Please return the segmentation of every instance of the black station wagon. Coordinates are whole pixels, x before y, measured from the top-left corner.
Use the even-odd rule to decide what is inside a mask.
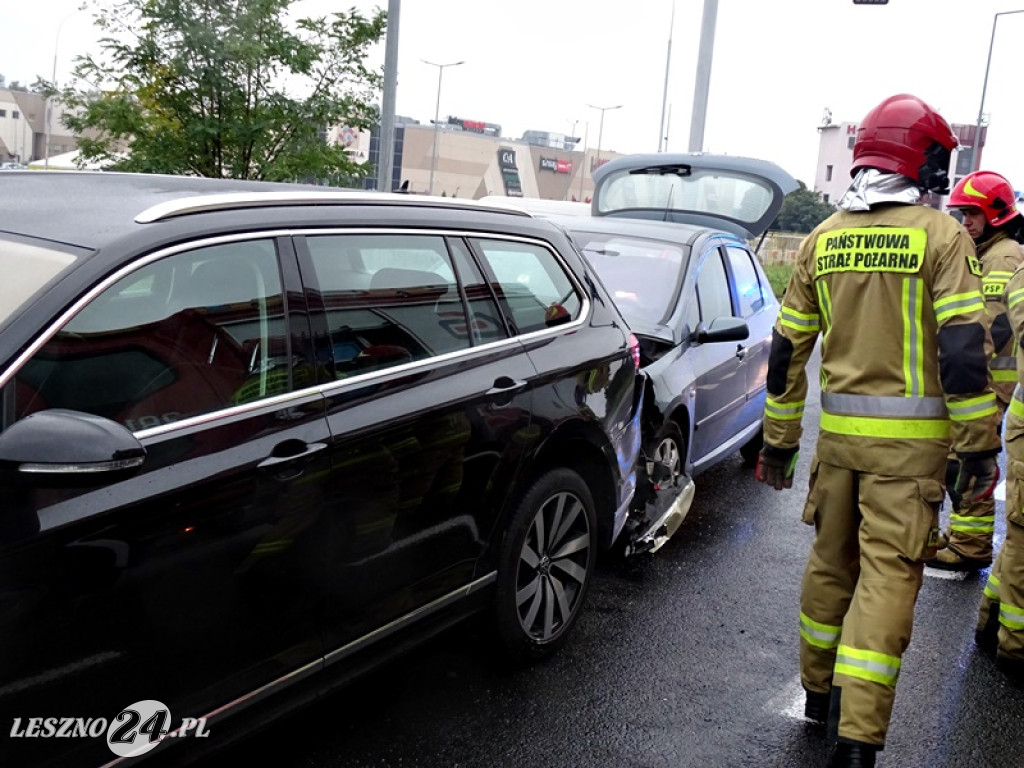
[[[613,303],[560,229],[543,219],[460,201],[219,180],[121,174],[0,172],[0,758],[3,765],[102,765],[146,753],[161,761],[213,749],[474,612],[490,612],[499,640],[519,657],[537,658],[559,647],[580,613],[600,549],[611,546],[625,523],[634,492],[643,386],[638,347]]]

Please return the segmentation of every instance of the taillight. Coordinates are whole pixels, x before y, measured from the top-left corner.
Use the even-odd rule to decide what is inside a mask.
[[[640,354],[640,347],[639,342],[635,335],[631,333],[629,336],[629,341],[630,349],[636,370],[640,370],[641,365]]]

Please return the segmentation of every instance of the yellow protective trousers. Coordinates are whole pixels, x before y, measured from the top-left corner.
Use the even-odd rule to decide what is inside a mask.
[[[891,715],[902,656],[910,641],[915,603],[922,583],[924,562],[935,555],[938,536],[938,514],[944,493],[941,470],[928,477],[883,476],[830,465],[815,458],[811,467],[810,488],[803,515],[804,522],[815,526],[815,537],[802,581],[800,628],[801,679],[807,691],[826,692],[837,686],[841,690],[838,737],[883,747]]]
[[[984,632],[988,622],[998,622],[998,647],[1005,653],[1024,661],[1024,434],[1006,441],[1007,461],[1006,498],[1006,535],[984,589],[979,612],[978,630]]]
[[[996,511],[995,500],[991,497],[984,500],[955,507],[951,511],[949,521],[948,546],[961,556],[980,560],[990,560],[993,555],[993,541]],[[1001,422],[1007,408],[1006,403],[996,400]]]

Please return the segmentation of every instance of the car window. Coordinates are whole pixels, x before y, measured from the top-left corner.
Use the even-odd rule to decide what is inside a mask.
[[[266,239],[196,248],[150,263],[117,281],[74,316],[18,372],[15,382],[16,417],[47,408],[67,408],[111,418],[135,432],[288,391],[293,383],[284,319],[282,291],[274,243]]]
[[[75,257],[70,253],[47,247],[6,239],[0,239],[0,263],[3,267],[4,278],[0,283],[0,326],[15,315],[36,296],[43,292],[48,284],[73,265]]]
[[[338,235],[310,237],[306,240],[315,274],[325,304],[336,378],[344,378],[468,348],[472,344],[461,295],[444,238],[439,236],[401,235],[377,235]]]
[[[565,270],[553,253],[546,248],[528,243],[482,239],[473,241],[493,279],[493,285],[514,324],[516,333],[528,333],[570,321],[578,317],[582,306],[581,298]]]
[[[728,280],[720,251],[716,248],[709,252],[699,271],[697,282],[698,296],[700,308],[701,319],[706,325],[715,318],[723,316],[729,316],[733,314]]]
[[[684,249],[676,244],[639,238],[575,231],[572,236],[585,257],[597,272],[602,282],[610,292],[627,321],[649,326],[665,322],[673,311],[683,273]]]
[[[772,205],[774,196],[769,184],[761,178],[740,171],[710,170],[696,170],[682,173],[636,173],[627,168],[618,171],[603,181],[597,202],[598,211],[602,214],[639,208],[701,212],[733,218],[751,224],[761,218]]]
[[[507,338],[507,334],[495,299],[480,269],[474,261],[466,244],[460,240],[450,240],[449,244],[456,267],[461,279],[471,320],[468,328],[472,344],[487,343]]]
[[[751,316],[763,308],[765,303],[762,293],[762,288],[753,260],[752,254],[744,248],[733,246],[727,246],[726,250],[735,283],[739,304],[740,317],[746,318]]]

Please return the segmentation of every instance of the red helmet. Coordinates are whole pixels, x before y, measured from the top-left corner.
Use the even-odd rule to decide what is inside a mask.
[[[899,94],[886,99],[868,113],[859,126],[853,152],[852,175],[865,166],[908,176],[926,190],[944,193],[948,187],[948,173],[951,151],[959,144],[956,137],[946,120],[919,98],[908,94]]]
[[[962,178],[951,193],[948,208],[963,208],[972,207],[981,209],[990,225],[997,226],[1005,223],[1019,214],[1016,205],[1016,196],[1012,185],[1002,175],[989,171],[976,171]]]

